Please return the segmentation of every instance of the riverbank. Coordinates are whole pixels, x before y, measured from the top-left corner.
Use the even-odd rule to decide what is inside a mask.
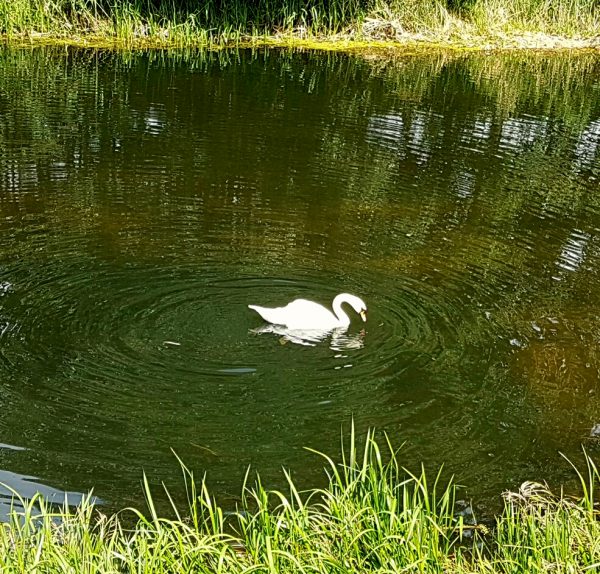
[[[170,572],[243,573],[332,572],[509,573],[576,572],[595,571],[600,564],[600,524],[593,497],[600,483],[599,471],[588,456],[585,472],[577,472],[584,495],[578,500],[552,495],[544,485],[526,482],[517,493],[504,495],[504,511],[489,528],[478,523],[469,511],[457,512],[456,487],[452,482],[443,485],[440,475],[428,478],[424,471],[414,475],[403,469],[386,441],[378,441],[369,433],[362,449],[357,448],[352,434],[350,445],[338,464],[325,456],[328,486],[300,493],[289,475],[287,492],[268,491],[258,482],[244,486],[238,511],[228,514],[218,506],[204,482],[196,482],[192,473],[183,466],[190,507],[180,512],[174,503],[168,518],[159,516],[146,480],[147,513],[130,509],[111,517],[103,516],[89,501],[75,510],[51,508],[39,499],[23,503],[26,509],[0,529],[0,570],[7,573],[26,572]],[[134,517],[135,527],[125,527]]]
[[[238,0],[192,2],[187,0],[154,3],[150,0],[56,0],[52,2],[39,2],[35,0],[15,0],[0,5],[0,32],[5,42],[22,45],[57,43],[89,47],[136,48],[256,46],[263,45],[348,50],[432,47],[475,50],[510,49],[600,49],[600,11],[595,0],[574,0],[554,2],[550,0],[312,0],[308,2],[297,0],[258,0],[251,4]]]

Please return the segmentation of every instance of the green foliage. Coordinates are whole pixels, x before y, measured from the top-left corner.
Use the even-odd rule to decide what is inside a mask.
[[[339,34],[355,39],[400,39],[407,34],[417,33],[433,39],[462,38],[479,34],[493,34],[528,31],[565,35],[571,37],[594,37],[600,26],[600,13],[596,0],[453,0],[273,0],[62,0],[0,0],[0,32],[8,36],[26,35],[32,38],[51,36],[75,38],[81,36],[110,38],[127,43],[151,41],[155,44],[179,46],[221,44],[270,36],[287,36],[300,38],[329,36]]]
[[[14,495],[19,507],[0,531],[0,570],[5,573],[48,572],[106,573],[111,572],[285,573],[308,572],[522,573],[592,571],[600,562],[600,527],[593,497],[600,478],[596,465],[586,453],[587,473],[578,472],[583,492],[581,500],[553,496],[544,485],[525,483],[518,493],[507,494],[504,510],[491,534],[483,525],[464,525],[454,508],[456,488],[451,481],[443,485],[439,472],[431,484],[422,469],[417,475],[401,468],[397,454],[386,439],[381,447],[371,432],[367,434],[362,449],[357,446],[353,429],[347,450],[343,449],[340,463],[325,455],[328,483],[325,488],[300,492],[287,472],[288,492],[268,491],[258,478],[253,486],[244,485],[241,506],[225,520],[225,514],[208,491],[204,479],[197,483],[192,472],[182,464],[189,505],[183,514],[171,499],[172,518],[159,516],[146,478],[143,482],[148,504],[147,514],[132,508],[110,518],[100,514],[88,497],[78,508],[52,508],[39,496],[27,502]],[[132,529],[124,526],[123,518],[132,513],[136,521]]]

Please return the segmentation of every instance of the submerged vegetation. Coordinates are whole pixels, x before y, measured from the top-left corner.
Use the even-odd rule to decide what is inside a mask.
[[[76,509],[53,510],[40,497],[23,503],[24,510],[13,513],[11,521],[0,529],[0,568],[4,573],[23,572],[260,572],[271,573],[312,572],[522,573],[591,571],[600,565],[600,529],[594,499],[600,476],[591,458],[586,455],[587,468],[584,474],[577,472],[583,493],[579,500],[553,496],[545,486],[526,482],[517,493],[504,495],[504,513],[488,528],[475,522],[470,513],[456,513],[455,500],[457,489],[453,481],[443,484],[439,473],[431,483],[423,470],[415,475],[401,467],[396,453],[385,440],[383,449],[370,432],[361,451],[357,446],[352,432],[349,446],[338,464],[326,456],[327,487],[300,492],[287,473],[288,492],[267,491],[258,479],[254,486],[245,486],[238,511],[227,514],[217,503],[203,480],[196,484],[193,473],[182,465],[190,505],[182,514],[172,501],[171,518],[160,517],[147,484],[144,480],[149,512],[128,509],[123,515],[102,516],[89,500]],[[132,521],[124,515],[133,512],[134,528],[124,526]]]
[[[0,0],[0,31],[6,38],[33,41],[61,40],[83,44],[107,44],[181,46],[224,45],[234,43],[305,43],[334,40],[359,45],[364,42],[427,43],[485,47],[499,46],[534,47],[591,47],[599,45],[600,13],[597,0],[308,0],[198,0],[50,0]]]

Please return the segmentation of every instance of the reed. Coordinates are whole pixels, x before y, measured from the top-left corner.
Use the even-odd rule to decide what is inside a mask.
[[[9,38],[56,39],[110,41],[122,44],[188,46],[281,40],[287,38],[301,39],[386,40],[450,40],[465,44],[473,43],[482,38],[513,36],[528,33],[560,35],[566,38],[597,38],[600,27],[600,11],[597,0],[394,0],[258,0],[251,2],[243,0],[61,0],[0,0],[0,32]]]
[[[580,480],[582,496],[578,500],[552,494],[545,485],[525,483],[518,492],[505,495],[504,510],[491,531],[478,524],[466,525],[455,511],[456,487],[452,481],[442,482],[440,472],[430,481],[423,470],[413,474],[400,466],[397,453],[386,440],[378,442],[370,432],[360,448],[353,430],[338,463],[324,454],[328,484],[323,488],[300,492],[288,472],[286,492],[266,489],[258,477],[252,485],[247,475],[239,509],[227,515],[211,495],[204,480],[196,481],[193,472],[181,464],[189,503],[182,511],[171,498],[170,518],[159,515],[147,480],[143,482],[148,510],[129,509],[109,517],[102,515],[89,497],[78,508],[53,508],[38,496],[26,502],[14,494],[16,504],[10,522],[0,526],[0,570],[4,573],[108,572],[291,573],[411,572],[420,573],[527,573],[596,571],[600,564],[600,533],[595,496],[600,478],[595,462],[585,453],[585,472],[575,471]]]

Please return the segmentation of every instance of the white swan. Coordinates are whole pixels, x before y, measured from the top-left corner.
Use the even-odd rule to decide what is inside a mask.
[[[333,313],[324,306],[312,301],[304,299],[296,299],[284,307],[270,308],[253,305],[248,305],[249,308],[255,310],[265,321],[278,325],[283,325],[291,329],[310,329],[327,331],[339,328],[347,328],[350,324],[350,318],[342,308],[342,303],[348,303],[361,317],[366,322],[366,305],[363,300],[353,294],[341,293],[335,297],[332,304]]]

